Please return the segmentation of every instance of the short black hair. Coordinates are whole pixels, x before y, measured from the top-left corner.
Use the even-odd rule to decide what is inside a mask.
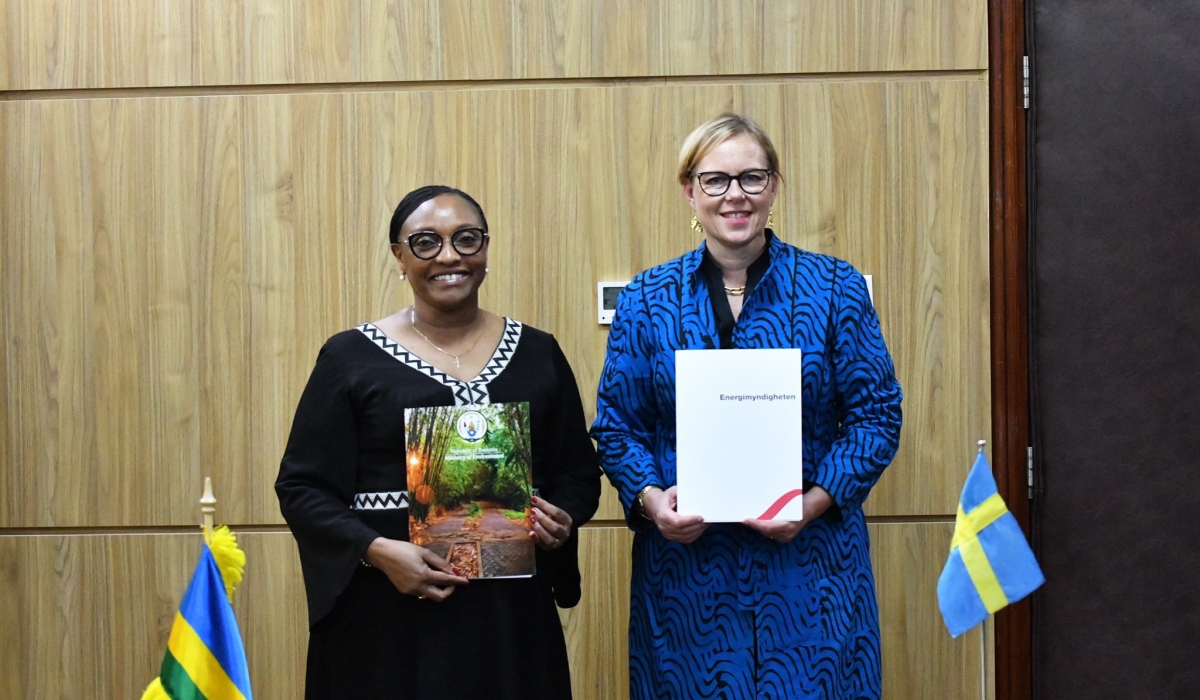
[[[428,185],[416,189],[406,194],[397,206],[391,219],[389,230],[389,240],[392,245],[399,243],[400,231],[404,223],[418,207],[433,198],[447,194],[451,194],[459,197],[473,205],[481,218],[483,231],[488,232],[488,226],[486,217],[480,204],[470,195],[459,189],[442,185]]]

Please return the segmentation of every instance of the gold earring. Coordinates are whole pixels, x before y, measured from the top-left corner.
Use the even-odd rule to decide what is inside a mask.
[[[773,210],[769,210],[768,216],[766,224],[766,228],[773,229],[775,225],[773,217]]]
[[[692,230],[697,234],[702,235],[704,231],[702,226],[699,221],[697,216],[695,214],[691,220],[690,225]]]

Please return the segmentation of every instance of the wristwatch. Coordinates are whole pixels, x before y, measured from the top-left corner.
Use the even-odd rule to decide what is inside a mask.
[[[662,490],[662,487],[655,484],[651,484],[644,487],[638,491],[635,497],[635,502],[643,518],[649,519],[648,515],[646,511],[644,498],[647,492],[653,489],[657,489]]]

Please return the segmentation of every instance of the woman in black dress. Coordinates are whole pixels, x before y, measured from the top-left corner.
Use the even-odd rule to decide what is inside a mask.
[[[305,698],[521,698],[569,698],[571,691],[565,643],[555,604],[567,608],[578,602],[577,528],[595,513],[600,491],[598,461],[587,431],[576,379],[553,336],[478,308],[478,290],[487,272],[488,233],[484,212],[468,194],[441,186],[416,189],[399,203],[390,225],[391,250],[414,292],[414,305],[385,318],[333,336],[321,350],[297,411],[276,484],[282,512],[298,543],[311,619]],[[408,542],[408,500],[405,464],[404,408],[529,402],[532,447],[533,511],[537,574],[531,578],[466,580],[436,554]]]

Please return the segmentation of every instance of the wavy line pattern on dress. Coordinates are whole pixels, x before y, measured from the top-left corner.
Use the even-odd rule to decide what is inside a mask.
[[[668,541],[652,530],[635,529],[629,632],[631,700],[718,698],[809,698],[825,700],[878,700],[882,687],[878,614],[862,503],[899,446],[902,395],[862,276],[846,262],[793,248],[772,237],[769,269],[745,303],[733,333],[737,348],[799,347],[803,352],[803,465],[807,483],[821,486],[835,499],[834,513],[809,523],[791,543],[779,544],[737,524],[714,524],[690,546]],[[640,487],[650,484],[666,487],[675,483],[674,350],[715,346],[716,326],[706,288],[697,274],[702,252],[697,250],[639,274],[622,292],[609,337],[593,429],[604,468],[627,510]]]

